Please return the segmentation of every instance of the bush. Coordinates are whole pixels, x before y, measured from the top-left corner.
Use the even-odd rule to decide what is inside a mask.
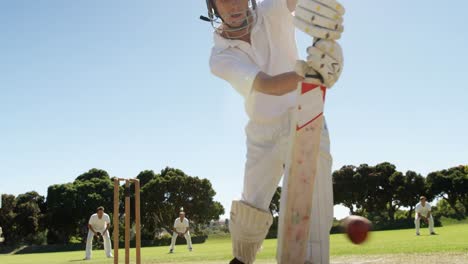
[[[47,230],[45,231],[39,232],[31,237],[29,241],[31,244],[36,245],[46,245],[47,243]]]

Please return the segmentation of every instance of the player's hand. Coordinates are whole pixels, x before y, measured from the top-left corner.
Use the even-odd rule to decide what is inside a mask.
[[[336,41],[326,40],[317,40],[314,45],[307,48],[308,57],[306,62],[300,61],[296,64],[296,73],[304,77],[318,73],[322,78],[324,85],[330,88],[337,82],[341,74],[343,65],[343,58],[341,46]]]
[[[294,23],[298,29],[313,37],[318,38],[336,40],[340,38],[344,28],[343,25],[343,17],[345,10],[343,6],[335,0],[298,0],[298,2],[295,11]]]

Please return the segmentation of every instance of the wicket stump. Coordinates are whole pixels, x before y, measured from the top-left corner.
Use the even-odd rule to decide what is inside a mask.
[[[114,227],[113,231],[114,247],[114,264],[118,264],[119,260],[118,256],[119,244],[119,207],[120,203],[119,199],[120,181],[125,181],[125,231],[125,263],[128,264],[130,263],[130,228],[131,230],[130,213],[131,206],[130,197],[131,193],[130,188],[130,184],[134,182],[135,202],[135,240],[136,260],[136,264],[141,264],[141,236],[140,213],[140,183],[138,179],[132,179],[114,178],[114,204],[113,223]]]

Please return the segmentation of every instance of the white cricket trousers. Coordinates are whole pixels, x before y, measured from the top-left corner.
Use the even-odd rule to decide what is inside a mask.
[[[187,242],[187,246],[190,251],[192,248],[192,244],[190,232],[187,232],[184,236]],[[178,234],[175,232],[173,232],[173,234],[170,249],[172,250],[174,249]]]
[[[434,231],[434,221],[432,216],[432,214],[428,220],[428,224],[430,233],[433,233]],[[419,219],[416,213],[415,221],[416,233],[419,233],[420,231],[420,217]]]
[[[96,232],[100,232],[103,238],[104,243],[104,250],[107,257],[112,257],[112,252],[111,254],[112,249],[111,242],[109,234],[109,229],[104,235],[103,232],[105,230],[98,231],[100,230],[96,230]],[[92,253],[92,246],[94,235],[94,233],[90,230],[88,230],[88,233],[86,245],[86,259],[91,259]]]
[[[247,159],[245,167],[244,183],[242,197],[242,201],[263,210],[269,211],[269,205],[284,172],[284,168],[290,140],[291,111],[276,120],[269,122],[256,122],[251,120],[246,127],[247,143]],[[330,152],[330,143],[328,131],[325,122],[322,130],[319,159],[318,164],[318,172],[315,182],[313,197],[313,206],[311,216],[311,235],[309,239],[309,246],[306,261],[315,264],[329,264],[329,234],[333,221],[333,194],[331,170],[332,166],[332,158]]]

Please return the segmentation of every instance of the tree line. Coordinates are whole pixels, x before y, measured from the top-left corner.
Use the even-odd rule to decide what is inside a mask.
[[[334,204],[344,206],[349,209],[350,214],[364,216],[373,222],[374,229],[391,229],[410,228],[414,227],[413,219],[415,206],[419,201],[420,196],[426,196],[428,201],[432,202],[432,211],[435,218],[436,224],[441,224],[439,220],[441,216],[460,220],[466,218],[468,214],[468,165],[463,165],[429,173],[426,177],[411,170],[404,173],[397,170],[395,165],[388,162],[384,162],[373,166],[364,163],[358,166],[352,165],[345,165],[332,173],[334,198]],[[280,204],[281,187],[278,187],[270,205],[270,211],[275,216],[273,225],[267,237],[276,237],[277,220]],[[336,221],[331,232],[341,232],[340,222]]]
[[[401,172],[397,170],[395,165],[385,162],[372,166],[362,164],[358,166],[350,165],[344,166],[333,173],[333,180],[334,200],[335,204],[340,204],[348,208],[352,214],[362,215],[378,223],[391,223],[401,219],[411,220],[414,216],[414,209],[419,200],[419,196],[426,196],[429,201],[437,201],[433,210],[435,215],[458,219],[463,219],[467,216],[468,202],[468,166],[463,165],[429,173],[426,177],[413,171]]]
[[[33,244],[64,244],[76,242],[80,242],[87,232],[87,225],[90,215],[94,213],[98,206],[104,206],[105,210],[112,218],[114,185],[113,180],[106,171],[99,169],[92,169],[77,177],[73,182],[48,186],[47,198],[33,191],[16,196],[6,194],[2,195],[2,207],[0,211],[0,225],[3,229],[6,244],[12,245],[20,243]],[[178,169],[170,168],[165,168],[158,175],[149,169],[139,173],[136,178],[140,179],[141,191],[141,211],[142,239],[152,240],[159,236],[163,230],[171,230],[174,220],[178,215],[180,208],[183,207],[191,221],[195,229],[208,223],[224,214],[224,208],[220,203],[214,200],[215,192],[209,180],[190,176]],[[124,207],[124,186],[120,186],[120,200],[119,217],[123,225]],[[134,197],[133,186],[131,186],[131,204],[134,205]],[[123,240],[123,226],[120,231]],[[134,210],[130,219],[134,220]]]
[[[468,202],[468,166],[458,166],[430,173],[425,177],[413,171],[399,172],[394,164],[384,162],[373,166],[366,164],[344,166],[333,172],[334,203],[347,207],[351,213],[367,217],[377,225],[388,226],[404,219],[406,225],[411,225],[415,207],[421,195],[427,196],[428,201],[437,201],[433,210],[436,217],[443,216],[462,220],[467,216]],[[49,186],[46,198],[33,191],[16,196],[6,194],[2,195],[2,207],[0,211],[0,225],[3,229],[6,243],[48,244],[79,242],[86,233],[88,219],[98,206],[104,206],[112,219],[113,201],[113,180],[106,171],[99,169],[91,169],[77,177],[73,182]],[[141,186],[141,204],[142,238],[149,241],[160,236],[164,230],[170,230],[180,207],[184,207],[195,231],[199,231],[212,220],[216,220],[225,213],[223,206],[213,199],[216,193],[209,180],[190,176],[178,169],[166,168],[157,174],[150,170],[141,171],[137,176]],[[275,215],[279,214],[281,188],[277,189],[270,205],[271,212]],[[124,189],[121,185],[119,215],[122,225],[124,212]],[[276,223],[272,227],[271,237],[275,236]]]

